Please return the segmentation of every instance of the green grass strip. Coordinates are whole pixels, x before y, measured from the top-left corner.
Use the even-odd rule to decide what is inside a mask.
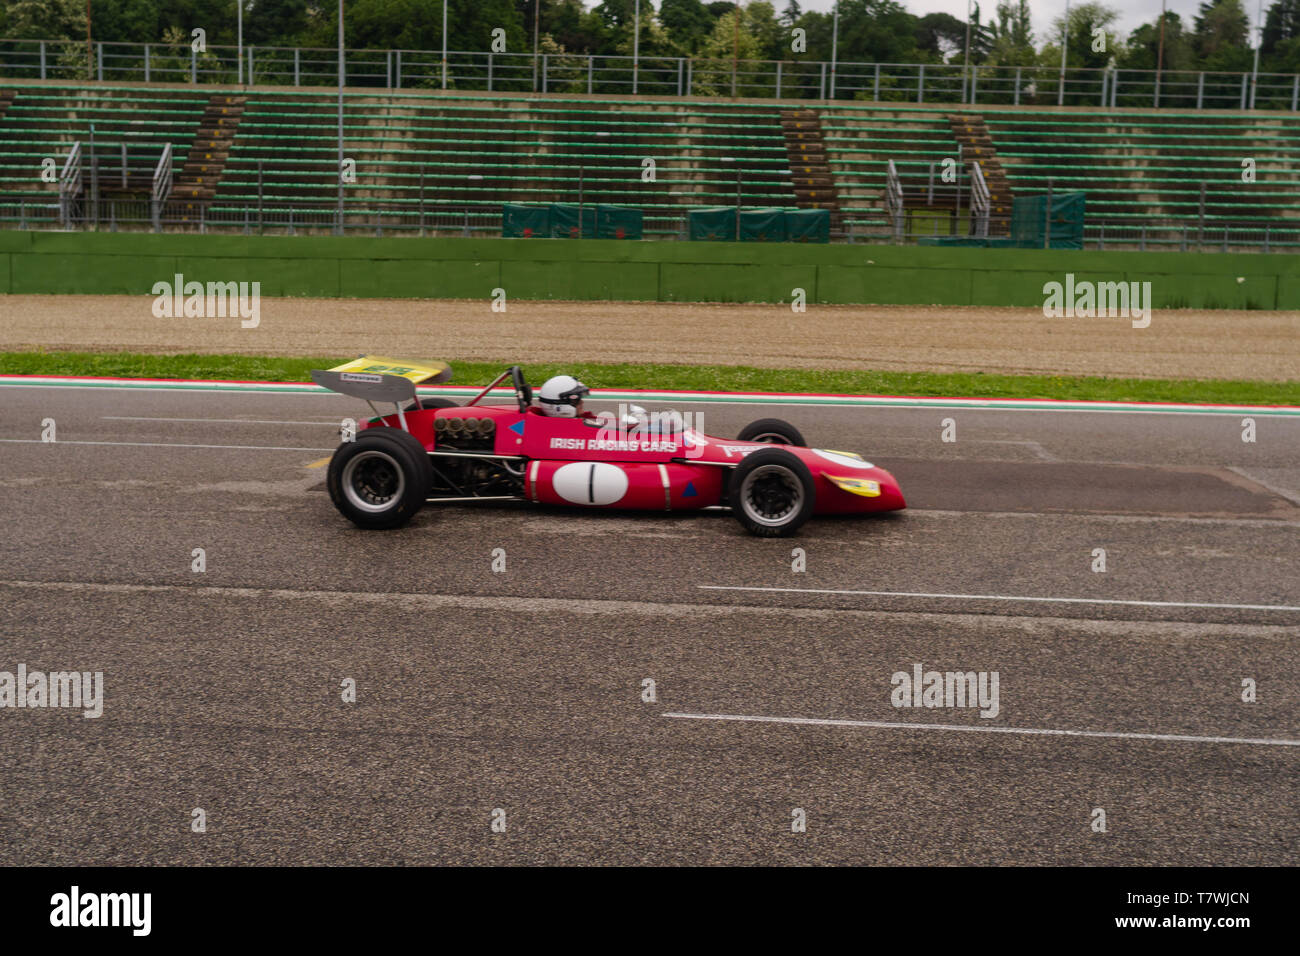
[[[539,384],[552,374],[572,374],[593,388],[629,388],[753,392],[797,392],[1098,401],[1201,403],[1251,405],[1300,405],[1300,382],[1146,379],[1044,375],[786,369],[660,364],[547,363],[524,366],[529,383]],[[309,370],[342,364],[349,356],[290,358],[231,355],[181,355],[26,351],[0,353],[0,374],[14,374],[300,382],[309,381]],[[451,362],[454,384],[486,384],[506,367],[507,361],[493,362]]]

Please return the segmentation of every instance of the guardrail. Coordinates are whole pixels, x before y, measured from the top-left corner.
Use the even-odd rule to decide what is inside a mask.
[[[894,239],[901,241],[904,236],[905,221],[904,202],[904,196],[899,175],[893,159],[889,159],[887,165],[887,181],[885,193],[886,205],[889,213]]]
[[[766,61],[719,58],[649,57],[448,51],[445,68],[440,51],[351,49],[344,52],[344,72],[347,86],[393,89],[442,89],[465,91],[744,97],[923,103],[1098,106],[1115,108],[1160,107],[1195,109],[1300,109],[1300,74],[1074,68],[984,66],[842,62],[807,60]],[[210,46],[201,52],[188,45],[95,42],[88,57],[86,44],[74,41],[0,39],[0,77],[23,79],[119,82],[165,82],[334,87],[338,80],[338,51],[326,48],[243,47]]]
[[[979,161],[974,161],[969,164],[971,188],[970,205],[973,222],[973,233],[976,237],[985,238],[989,236],[989,225],[991,209],[990,193],[984,179]]]
[[[164,205],[170,196],[173,186],[172,145],[169,141],[164,147],[158,163],[154,170],[151,192],[151,217],[155,231],[160,231],[162,227],[161,218]]]

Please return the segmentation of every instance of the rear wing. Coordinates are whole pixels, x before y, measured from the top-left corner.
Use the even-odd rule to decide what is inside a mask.
[[[451,379],[451,369],[443,362],[406,362],[375,356],[363,356],[329,370],[312,370],[310,374],[313,382],[329,390],[366,401],[377,416],[382,417],[374,402],[394,403],[403,430],[408,430],[401,403],[416,399],[416,383],[437,383]]]

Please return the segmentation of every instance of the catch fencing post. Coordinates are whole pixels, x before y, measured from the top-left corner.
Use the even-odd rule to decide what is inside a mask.
[[[1199,72],[1198,77],[1197,96],[1196,109],[1199,110],[1203,108],[1204,78],[1204,72]]]
[[[294,86],[296,87],[300,86],[300,48],[294,48]]]
[[[1021,78],[1022,68],[1017,66],[1015,77],[1015,85],[1013,105],[1019,105],[1020,100]]]
[[[1198,209],[1198,230],[1197,237],[1198,251],[1201,251],[1203,240],[1205,212],[1206,186],[1206,182],[1202,181],[1200,185]]]
[[[1044,249],[1050,249],[1051,205],[1052,207],[1052,178],[1049,176],[1045,210]]]
[[[923,91],[924,69],[924,64],[920,64],[918,70],[917,103],[919,104],[923,102]]]

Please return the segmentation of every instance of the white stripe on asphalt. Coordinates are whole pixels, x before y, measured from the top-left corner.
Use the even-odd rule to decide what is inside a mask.
[[[699,589],[727,591],[752,591],[778,593],[848,595],[875,596],[930,599],[985,600],[995,601],[1105,605],[1236,610],[1300,611],[1300,606],[1193,602],[1182,602],[1026,596],[855,590],[699,585]]]
[[[1300,406],[1119,402],[1071,399],[1034,401],[1029,399],[916,396],[829,395],[818,393],[717,393],[663,390],[633,390],[612,388],[598,390],[591,396],[593,401],[633,401],[701,404],[772,405],[798,407],[949,408],[995,411],[1058,411],[1115,414],[1186,414],[1239,416],[1243,414],[1267,416],[1300,417]],[[307,383],[273,383],[78,377],[54,378],[40,376],[0,375],[0,387],[77,389],[105,388],[141,391],[172,390],[234,394],[275,393],[323,396],[337,394]],[[418,394],[465,397],[480,390],[473,386],[418,387]],[[493,394],[505,394],[509,390],[497,388]]]
[[[970,725],[954,725],[812,718],[686,713],[671,712],[662,714],[665,718],[719,721],[774,723],[802,725],[961,732],[976,733],[993,733],[1036,736],[1062,736],[1092,738],[1148,740],[1178,742],[1286,746],[1300,746],[1300,740],[1280,738],[1249,738],[1127,732],[1114,732]]]
[[[339,421],[332,419],[312,421],[227,419],[195,418],[147,417],[129,416],[101,416],[101,420],[149,422],[255,424],[266,425],[296,425],[339,426]]]
[[[0,438],[0,442],[11,443],[29,443],[57,445],[129,446],[134,447],[164,447],[234,450],[266,450],[289,451],[334,451],[334,448],[320,448],[281,446],[261,446],[143,442],[96,441],[80,440],[59,440],[52,442],[46,442],[40,439],[22,439]]]

